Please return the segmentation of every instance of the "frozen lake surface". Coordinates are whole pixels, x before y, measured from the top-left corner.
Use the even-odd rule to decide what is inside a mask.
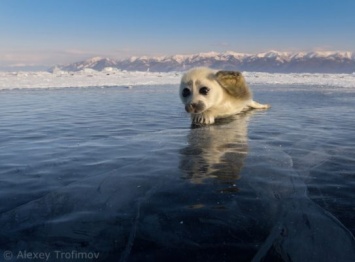
[[[272,109],[265,111],[253,111],[206,127],[191,128],[189,119],[178,99],[177,85],[160,85],[124,87],[1,90],[0,97],[0,260],[10,251],[14,261],[22,251],[35,253],[48,252],[52,261],[79,261],[75,254],[86,254],[80,261],[329,261],[355,261],[355,204],[355,88],[311,85],[259,85],[251,85],[256,101],[272,104]],[[91,257],[95,252],[100,254],[98,259]],[[63,253],[71,256],[57,257]]]

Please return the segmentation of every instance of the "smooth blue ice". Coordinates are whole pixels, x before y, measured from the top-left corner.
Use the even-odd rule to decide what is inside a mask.
[[[177,86],[146,86],[102,88],[69,88],[50,90],[5,90],[0,93],[0,262],[5,251],[11,251],[15,259],[19,252],[49,252],[54,262],[57,252],[100,252],[99,261],[351,261],[355,261],[354,221],[355,171],[355,90],[316,86],[276,86],[252,86],[256,101],[272,104],[272,109],[264,111],[252,111],[205,127],[193,128],[179,100]]]

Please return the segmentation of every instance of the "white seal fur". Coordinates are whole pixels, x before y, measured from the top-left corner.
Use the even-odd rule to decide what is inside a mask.
[[[184,74],[181,80],[180,89],[180,96],[181,100],[185,106],[185,110],[191,114],[192,124],[213,124],[216,118],[221,118],[230,116],[251,109],[267,109],[271,105],[257,103],[252,98],[252,94],[241,73],[236,71],[223,71],[213,70],[209,68],[201,67],[192,69]]]

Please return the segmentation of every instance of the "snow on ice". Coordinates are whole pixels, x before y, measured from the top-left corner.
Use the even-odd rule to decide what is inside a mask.
[[[54,88],[77,87],[101,87],[122,86],[153,85],[165,85],[167,84],[178,85],[182,74],[181,72],[167,72],[163,73],[151,72],[129,71],[124,71],[113,68],[106,68],[101,71],[96,71],[92,69],[86,69],[76,72],[69,72],[57,70],[52,73],[46,72],[0,72],[0,90],[31,88]],[[355,73],[351,74],[321,74],[299,73],[287,73],[289,74],[275,73],[243,72],[247,82],[251,85],[301,85],[322,86],[348,88],[352,89],[355,88]]]

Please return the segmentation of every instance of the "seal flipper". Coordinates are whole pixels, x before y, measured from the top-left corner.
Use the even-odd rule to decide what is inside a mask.
[[[253,100],[251,100],[249,104],[248,102],[248,106],[253,109],[267,109],[271,107],[269,104],[261,104]]]

